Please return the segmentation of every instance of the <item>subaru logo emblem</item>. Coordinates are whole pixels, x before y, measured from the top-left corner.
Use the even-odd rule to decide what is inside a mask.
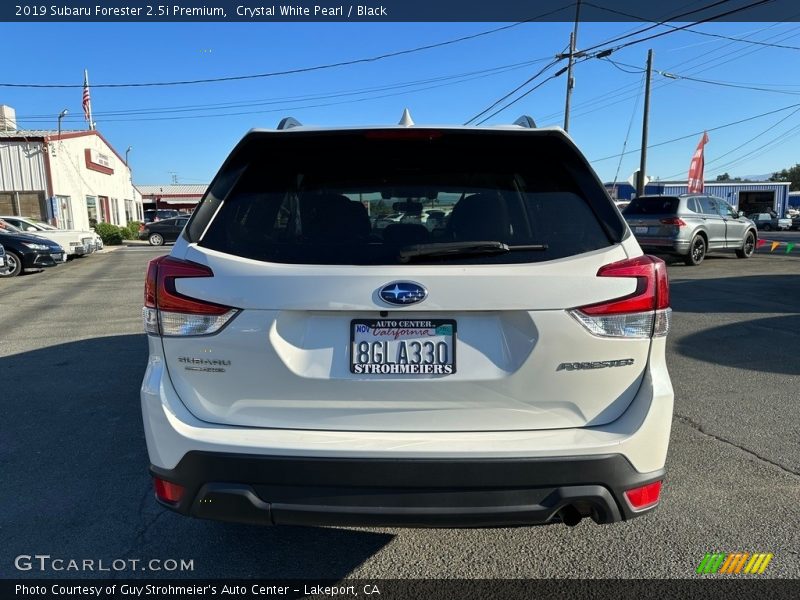
[[[420,302],[427,297],[427,290],[421,285],[411,282],[400,281],[391,283],[384,286],[379,290],[379,296],[385,303],[396,305],[406,305]]]

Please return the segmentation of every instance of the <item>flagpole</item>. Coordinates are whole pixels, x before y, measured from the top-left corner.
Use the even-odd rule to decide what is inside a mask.
[[[91,98],[88,104],[88,112],[89,130],[94,130],[94,124],[92,115]],[[88,71],[87,69],[84,70],[85,78],[85,86],[87,89],[89,88]]]

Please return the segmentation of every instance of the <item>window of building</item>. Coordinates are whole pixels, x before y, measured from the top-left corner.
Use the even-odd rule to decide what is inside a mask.
[[[125,212],[125,218],[127,224],[135,219],[134,214],[134,209],[133,200],[126,199],[124,200]]]
[[[98,222],[98,217],[97,196],[86,196],[87,215],[88,217],[90,227],[94,227]]]
[[[59,212],[59,218],[58,225],[63,229],[74,229],[74,223],[70,196],[56,196],[57,204]]]

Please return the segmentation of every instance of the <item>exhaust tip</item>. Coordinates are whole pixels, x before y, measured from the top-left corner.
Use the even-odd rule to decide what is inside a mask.
[[[560,510],[558,514],[562,522],[569,527],[573,527],[579,524],[582,519],[581,513],[572,505],[568,505]]]

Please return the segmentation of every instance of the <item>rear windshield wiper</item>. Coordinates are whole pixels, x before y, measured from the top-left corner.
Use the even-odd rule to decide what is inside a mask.
[[[509,245],[499,241],[466,241],[464,242],[432,243],[407,246],[400,250],[399,257],[401,262],[408,262],[414,258],[425,257],[454,256],[496,254],[518,251],[543,251],[548,249],[548,244]]]

